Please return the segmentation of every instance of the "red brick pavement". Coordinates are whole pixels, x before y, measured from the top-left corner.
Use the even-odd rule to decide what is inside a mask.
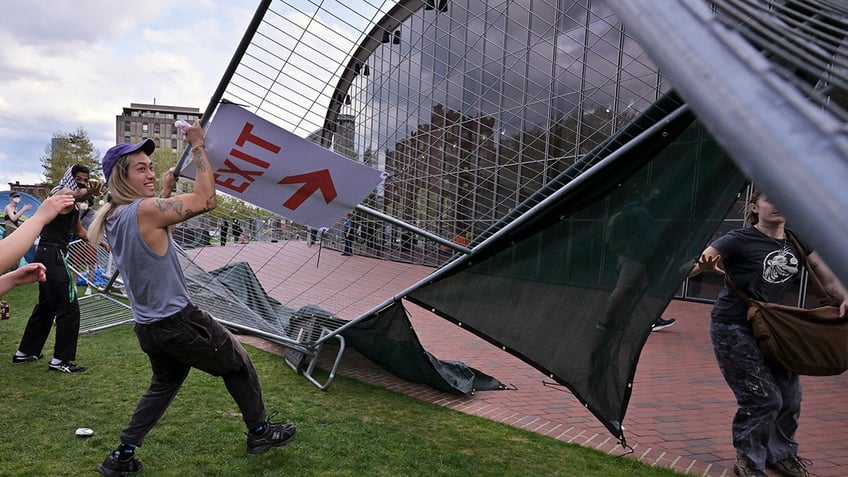
[[[631,456],[649,464],[666,467],[694,475],[711,476],[733,475],[734,451],[730,443],[730,427],[735,408],[734,400],[718,370],[708,337],[709,305],[673,300],[664,316],[678,318],[676,326],[652,334],[643,351],[637,370],[633,393],[624,423],[626,440],[634,450]],[[424,347],[440,359],[459,360],[514,386],[515,390],[477,392],[471,396],[458,396],[438,392],[426,386],[406,382],[384,371],[352,350],[346,351],[338,373],[398,391],[426,401],[530,430],[564,441],[598,449],[616,455],[624,450],[602,425],[565,389],[545,385],[545,376],[523,362],[456,326],[418,307],[408,305],[413,325]],[[268,288],[269,277],[279,275],[279,270],[294,269],[301,286],[314,271],[332,269],[336,279],[350,285],[343,292],[359,301],[349,312],[369,309],[373,304],[362,298],[380,293],[355,288],[368,282],[364,276],[387,278],[381,267],[391,267],[384,287],[395,293],[420,279],[422,270],[396,270],[399,265],[356,257],[343,257],[326,249],[319,267],[299,265],[297,255],[315,263],[315,256],[305,255],[305,244],[275,246],[272,256],[249,251],[251,247],[225,247],[226,253],[251,262],[272,296],[281,300],[293,284],[282,282]],[[814,461],[811,474],[824,477],[848,476],[848,377],[847,373],[837,377],[803,377],[804,397],[800,427],[797,434],[801,455]],[[316,277],[317,281],[305,287],[320,296],[323,287],[336,286],[326,277]],[[247,337],[248,342],[278,353],[282,350],[276,345]],[[219,254],[224,251],[206,248],[204,254]],[[327,298],[321,305],[334,305],[334,299]],[[322,359],[330,361],[329,352]]]

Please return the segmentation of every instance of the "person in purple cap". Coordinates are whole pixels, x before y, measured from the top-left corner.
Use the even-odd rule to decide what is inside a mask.
[[[80,221],[79,210],[75,204],[70,210],[59,214],[42,228],[34,260],[46,267],[46,281],[39,283],[39,298],[28,321],[18,348],[12,359],[13,365],[36,361],[42,358],[42,350],[55,323],[55,341],[52,360],[48,363],[48,370],[64,373],[78,373],[86,371],[86,367],[73,363],[76,358],[80,324],[80,311],[73,274],[68,265],[67,258],[71,232],[84,239],[87,235]],[[61,194],[71,194],[77,202],[86,201],[89,197],[100,195],[100,183],[89,180],[89,168],[83,165],[74,165],[67,170],[60,183],[51,191],[50,196]]]
[[[104,476],[130,476],[139,473],[143,467],[141,460],[135,457],[135,451],[175,397],[192,367],[222,378],[228,391],[238,405],[247,428],[247,453],[257,454],[288,443],[295,435],[295,427],[287,423],[272,423],[268,421],[257,374],[249,355],[237,340],[221,325],[191,302],[184,275],[170,230],[172,226],[215,208],[217,204],[213,171],[205,152],[205,137],[198,121],[185,132],[196,171],[194,191],[171,197],[176,181],[173,167],[162,176],[163,192],[156,198],[156,179],[150,157],[156,146],[149,138],[138,144],[120,144],[108,150],[102,161],[107,190],[105,201],[92,222],[89,241],[96,244],[104,230],[123,281],[133,310],[134,330],[142,350],[148,355],[153,373],[150,386],[141,397],[127,427],[120,433],[120,444],[96,469]]]

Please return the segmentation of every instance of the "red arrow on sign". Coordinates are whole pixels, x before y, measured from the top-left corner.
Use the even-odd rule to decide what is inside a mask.
[[[278,184],[296,184],[303,183],[304,185],[285,202],[284,201],[283,206],[292,210],[296,210],[307,198],[320,189],[327,204],[337,197],[337,192],[334,186],[330,173],[328,169],[324,169],[312,172],[283,178]]]

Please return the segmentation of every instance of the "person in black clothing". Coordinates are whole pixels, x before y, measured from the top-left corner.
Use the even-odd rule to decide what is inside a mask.
[[[220,223],[220,246],[226,246],[228,236],[229,232],[229,222],[227,219],[223,218]]]
[[[242,239],[243,231],[238,219],[233,219],[232,233],[233,235],[234,243],[238,244],[241,239]]]
[[[634,307],[650,284],[647,269],[647,262],[656,249],[656,224],[649,205],[659,197],[660,191],[657,187],[643,186],[633,186],[629,192],[629,201],[615,214],[609,220],[606,231],[607,247],[617,255],[618,278],[614,289],[610,295],[603,318],[595,325],[600,331],[607,331],[609,327],[623,328],[623,322],[635,313]],[[652,325],[652,330],[657,331],[672,326],[677,320],[673,318],[667,319],[657,317]]]
[[[308,229],[307,241],[307,245],[311,247],[313,244],[318,243],[318,235],[319,229],[311,226]]]
[[[72,232],[82,239],[87,238],[87,234],[81,223],[79,208],[75,205],[69,212],[60,214],[42,229],[34,260],[46,266],[46,281],[39,283],[39,301],[35,306],[25,328],[18,350],[12,358],[13,365],[38,360],[43,357],[42,351],[55,319],[56,333],[53,357],[48,366],[49,370],[68,373],[84,372],[87,368],[73,363],[76,357],[80,320],[80,311],[76,293],[76,286],[72,281],[73,275],[67,265],[68,246]],[[76,164],[68,170],[59,185],[51,191],[50,195],[63,194],[72,194],[77,202],[85,201],[91,196],[100,194],[100,185],[96,182],[89,182],[89,168]]]
[[[341,255],[346,256],[352,256],[352,244],[354,236],[354,224],[353,219],[351,213],[347,213],[345,219],[343,226],[344,250]]]
[[[812,250],[798,235],[786,228],[786,219],[765,194],[755,188],[747,205],[748,226],[731,231],[713,241],[702,253],[690,277],[707,270],[724,276],[724,285],[711,311],[710,334],[714,352],[720,370],[737,401],[737,411],[732,422],[732,443],[738,456],[733,472],[740,477],[766,477],[765,468],[770,468],[783,477],[807,477],[809,461],[798,456],[799,444],[796,439],[802,403],[802,386],[798,376],[771,362],[760,349],[747,316],[748,303],[733,290],[731,283],[755,299],[771,303],[780,303],[801,276],[801,264],[806,262],[808,272],[816,276],[829,295],[840,300],[840,316],[848,315],[848,291],[816,251]]]

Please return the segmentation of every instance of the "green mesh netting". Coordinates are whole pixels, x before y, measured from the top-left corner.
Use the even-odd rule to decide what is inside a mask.
[[[665,308],[697,256],[718,228],[745,181],[728,157],[691,116],[684,113],[598,171],[584,175],[582,182],[540,210],[531,210],[527,221],[485,244],[433,282],[408,294],[407,298],[436,312],[515,354],[569,388],[614,435],[624,440],[622,422],[629,400],[638,357],[656,319]]]

